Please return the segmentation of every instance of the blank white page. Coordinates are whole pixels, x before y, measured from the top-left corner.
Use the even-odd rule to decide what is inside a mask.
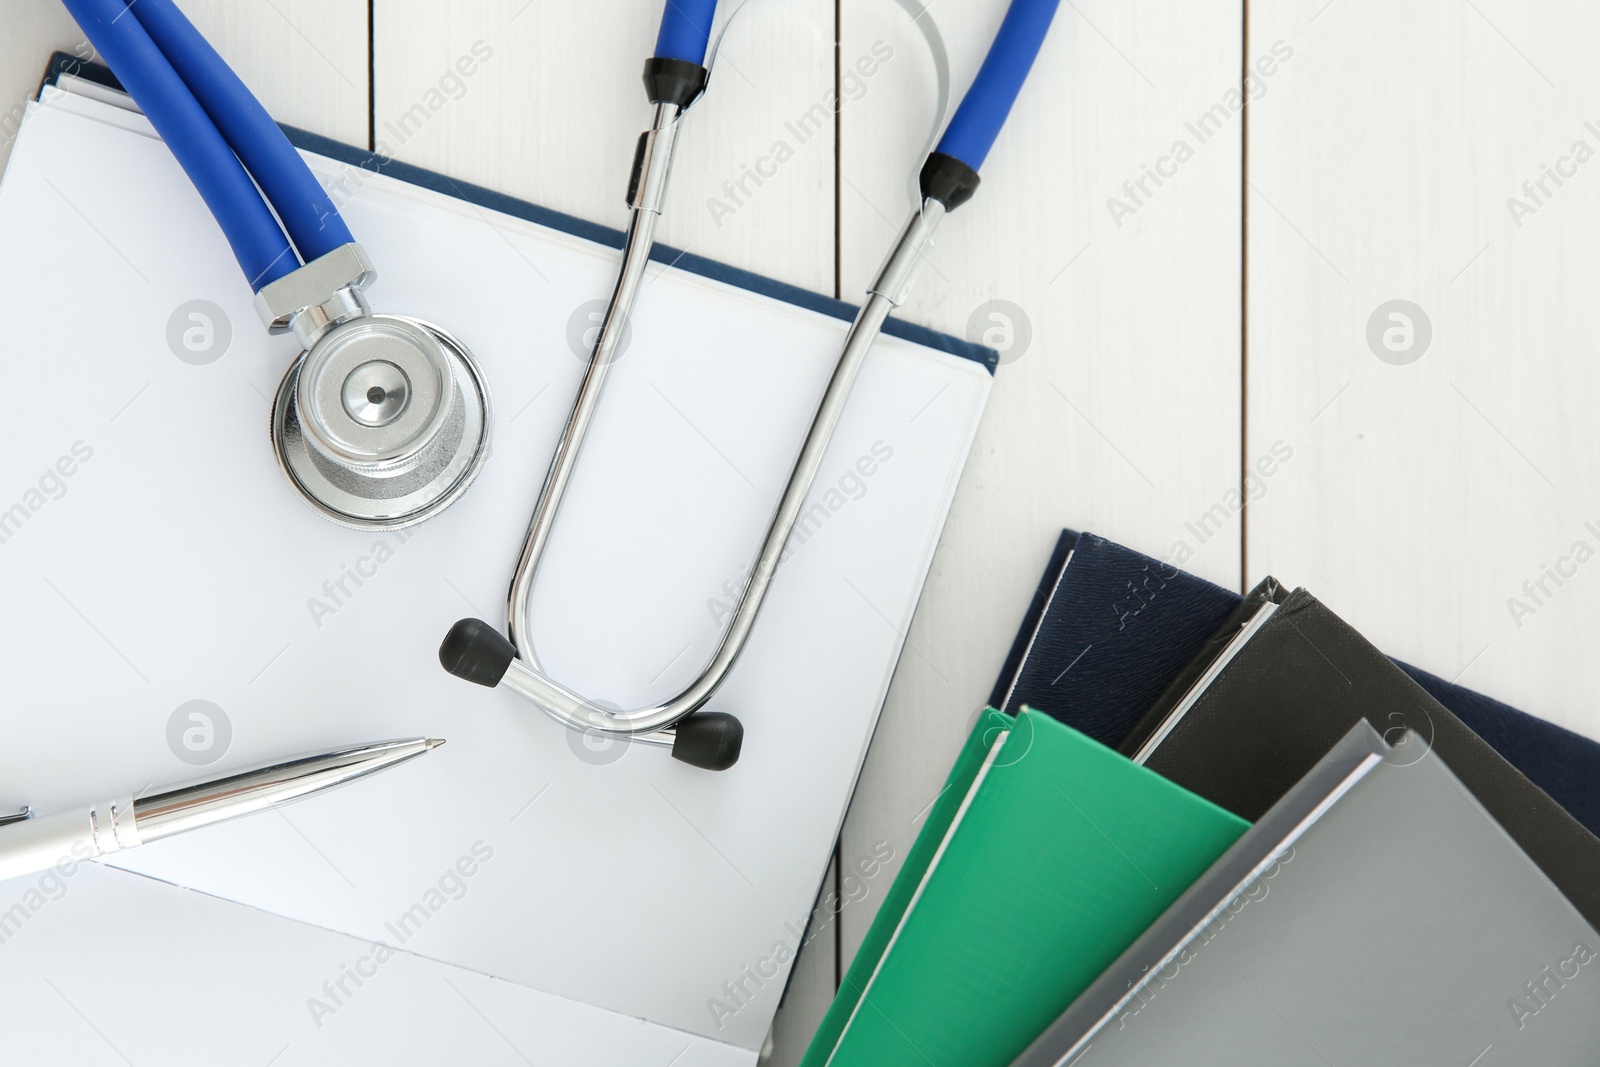
[[[526,1067],[527,1063],[601,1067],[630,1064],[682,1067],[754,1067],[755,1053],[398,951],[391,954],[368,942],[95,864],[84,864],[67,878],[46,879],[30,910],[5,926],[0,991],[12,1024],[0,1028],[0,1063],[32,1065],[210,1067],[225,1063],[286,1067],[346,1067],[351,1064],[471,1064],[475,1067]],[[6,884],[39,888],[41,875]]]
[[[304,506],[278,472],[268,439],[268,399],[297,351],[289,338],[264,336],[222,237],[177,165],[139,116],[61,94],[28,117],[0,189],[0,304],[11,332],[0,397],[0,511],[19,503],[24,513],[0,545],[0,675],[5,797],[43,810],[197,776],[168,749],[167,720],[187,700],[213,701],[231,722],[231,746],[205,773],[337,744],[427,734],[450,742],[421,760],[326,797],[118,856],[125,867],[337,931],[394,943],[390,928],[475,841],[494,848],[463,900],[440,909],[405,942],[407,951],[752,1050],[767,1032],[893,671],[991,381],[982,365],[888,336],[867,360],[817,482],[806,537],[780,571],[744,656],[709,708],[737,713],[747,727],[743,759],[725,774],[692,769],[642,745],[596,750],[513,694],[470,686],[440,669],[435,649],[453,621],[474,614],[503,627],[505,589],[535,495],[584,364],[566,337],[574,309],[609,295],[615,250],[405,184],[309,156],[324,182],[347,178],[346,218],[378,267],[376,308],[442,323],[473,350],[493,389],[496,423],[491,460],[474,488],[448,511],[406,535],[341,530]],[[549,550],[531,624],[545,665],[568,685],[623,706],[668,695],[698,671],[719,634],[714,601],[736,585],[759,539],[848,326],[842,320],[655,264]],[[233,336],[224,356],[205,366],[180,361],[167,346],[168,318],[197,298],[224,308]],[[45,474],[76,449],[93,453],[59,483]]]

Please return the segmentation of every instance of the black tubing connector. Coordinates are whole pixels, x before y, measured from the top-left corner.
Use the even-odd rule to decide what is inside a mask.
[[[935,151],[929,155],[920,172],[920,189],[924,198],[933,198],[943,203],[947,211],[952,211],[971,199],[980,184],[980,176],[974,169],[958,159]]]
[[[461,619],[452,626],[439,649],[439,659],[445,670],[458,677],[482,686],[492,688],[498,685],[516,654],[514,646],[492,626],[478,618]]]
[[[738,760],[741,750],[744,731],[741,722],[732,715],[718,712],[696,712],[679,721],[675,727],[675,739],[672,749],[673,758],[698,768],[721,771],[731,768]]]
[[[676,105],[680,111],[688,107],[703,91],[707,83],[708,71],[704,66],[685,60],[657,57],[646,60],[643,77],[649,100],[655,104],[668,103]]]

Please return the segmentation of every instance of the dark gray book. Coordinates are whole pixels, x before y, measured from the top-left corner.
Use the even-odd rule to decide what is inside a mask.
[[[1202,1067],[1399,1064],[1415,1067],[1496,1067],[1503,1064],[1592,1065],[1600,1040],[1600,937],[1438,758],[1414,759],[1418,738],[1392,747],[1363,722],[1352,730],[1143,935],[1014,1063],[1014,1067],[1114,1067],[1171,1063]]]
[[[1179,681],[1168,687],[1120,749],[1136,762],[1245,819],[1257,820],[1363,717],[1392,741],[1409,729],[1418,739],[1411,757],[1440,759],[1590,922],[1600,927],[1600,841],[1362,636],[1303,588],[1285,596],[1267,597],[1225,644],[1209,646]]]

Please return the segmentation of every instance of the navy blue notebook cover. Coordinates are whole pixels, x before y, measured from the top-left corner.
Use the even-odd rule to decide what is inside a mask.
[[[1242,596],[1093,534],[1063,531],[989,702],[1010,714],[1027,704],[1109,746],[1115,748],[1241,602]],[[1600,744],[1406,664],[1395,661],[1413,680],[1593,833],[1600,835]]]

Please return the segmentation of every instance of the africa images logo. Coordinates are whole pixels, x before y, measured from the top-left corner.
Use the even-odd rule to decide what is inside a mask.
[[[399,549],[409,543],[417,534],[416,529],[402,528],[389,531],[372,543],[367,551],[350,562],[341,562],[337,575],[323,581],[320,588],[320,595],[315,594],[306,598],[305,605],[314,628],[320,630],[328,618],[336,614],[352,600],[368,582],[378,576],[380,568],[393,559]]]
[[[8,506],[0,505],[0,545],[8,544],[29,521],[49,503],[63,499],[69,491],[69,481],[94,455],[94,449],[86,441],[80,440],[72,444],[68,453],[61,456],[52,464],[24,491],[16,502]]]
[[[1546,964],[1532,977],[1524,982],[1519,994],[1508,998],[1507,1007],[1521,1032],[1529,1022],[1550,1006],[1562,990],[1581,975],[1582,969],[1596,958],[1596,952],[1586,944],[1576,943],[1568,954],[1557,960],[1554,966]]]

